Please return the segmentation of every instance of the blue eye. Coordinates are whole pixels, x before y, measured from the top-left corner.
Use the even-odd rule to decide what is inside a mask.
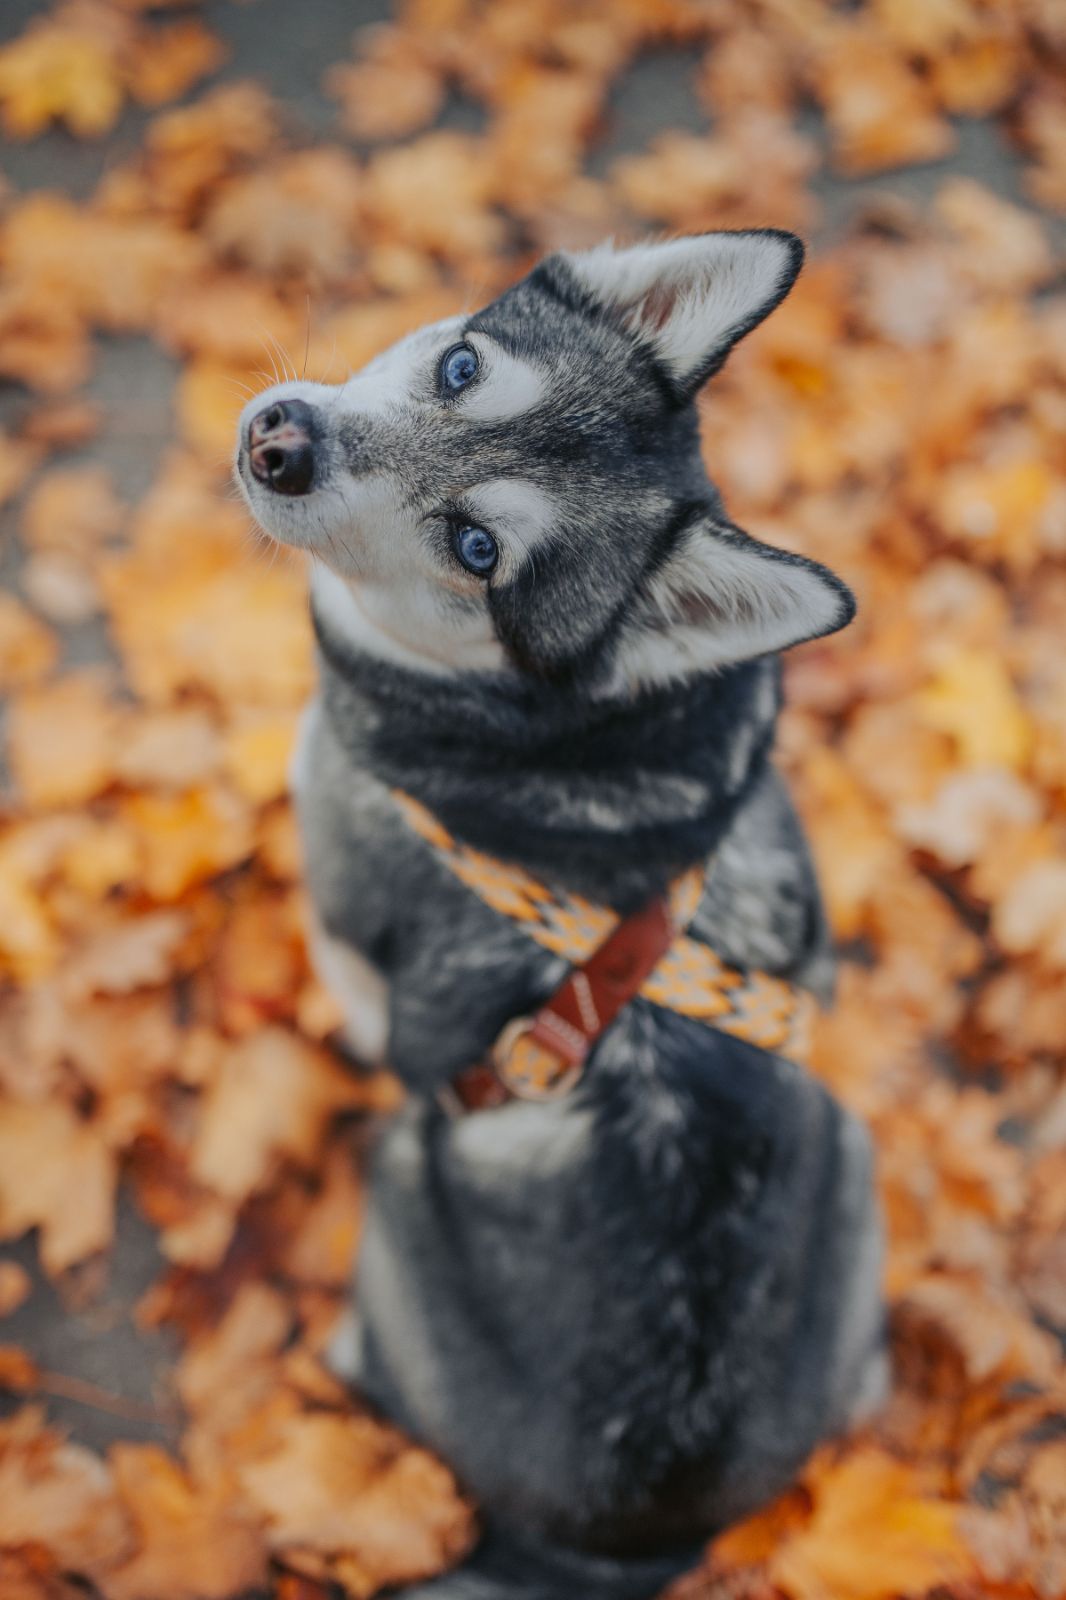
[[[471,572],[479,576],[488,576],[496,565],[498,558],[498,547],[494,538],[485,529],[468,525],[458,529],[455,535],[455,548],[460,561]]]
[[[442,387],[446,393],[457,393],[467,386],[475,377],[479,369],[479,361],[476,353],[469,345],[461,344],[448,351],[443,358],[440,369],[440,379]]]

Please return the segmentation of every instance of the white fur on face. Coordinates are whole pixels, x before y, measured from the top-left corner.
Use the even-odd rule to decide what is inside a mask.
[[[530,480],[501,478],[484,482],[464,495],[464,503],[469,506],[472,521],[487,528],[497,537],[501,550],[501,576],[505,578],[521,563],[523,557],[545,539],[559,522],[559,508],[554,498]]]
[[[316,603],[333,628],[357,646],[391,660],[435,671],[503,668],[506,659],[491,627],[483,584],[443,561],[438,543],[427,538],[426,523],[440,507],[429,483],[423,500],[411,501],[412,462],[382,463],[376,470],[355,472],[338,465],[335,451],[327,481],[304,497],[278,496],[242,471],[240,486],[254,515],[274,538],[309,551],[319,560],[311,581]],[[422,418],[451,426],[464,419],[479,423],[512,419],[540,402],[548,376],[509,353],[482,334],[465,339],[477,352],[481,368],[471,388],[445,403],[437,389],[437,372],[442,356],[463,338],[464,318],[456,317],[411,334],[340,386],[295,381],[275,386],[249,401],[241,420],[242,432],[252,417],[275,401],[297,398],[316,408],[327,436],[367,419],[369,425]],[[500,575],[504,577],[549,530],[556,510],[550,496],[527,480],[495,479],[462,488],[462,503],[471,520],[488,528],[500,545]]]
[[[601,302],[618,309],[629,327],[649,340],[664,363],[681,382],[706,369],[777,303],[798,271],[798,242],[773,231],[715,233],[619,250],[607,243],[587,252],[564,256],[570,269]]]
[[[481,366],[478,378],[469,391],[460,395],[456,403],[460,415],[474,421],[493,422],[512,419],[532,409],[545,394],[547,379],[544,372],[515,357],[482,335],[472,334],[466,342],[477,352]]]
[[[354,649],[407,668],[441,674],[465,670],[503,671],[507,660],[486,611],[466,613],[448,610],[437,593],[424,584],[412,583],[405,592],[389,586],[348,580],[318,563],[311,574],[311,591],[318,613],[334,635],[346,640]]]

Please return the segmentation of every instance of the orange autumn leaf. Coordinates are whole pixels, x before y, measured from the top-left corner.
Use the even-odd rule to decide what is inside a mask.
[[[124,97],[118,54],[123,34],[115,27],[97,29],[93,15],[70,4],[55,17],[42,18],[0,51],[0,109],[7,134],[17,138],[30,138],[55,121],[64,121],[75,134],[88,139],[105,133],[117,119]]]
[[[1066,968],[1066,857],[1035,862],[1020,873],[997,902],[993,914],[993,930],[1001,948],[1015,954],[1033,952],[1044,965],[1061,971]]]
[[[0,1343],[0,1391],[16,1394],[30,1394],[38,1387],[40,1375],[36,1362],[19,1346]]]
[[[1002,662],[989,653],[965,649],[949,658],[915,700],[924,722],[951,737],[957,746],[960,762],[965,766],[1001,766],[1017,769],[1023,765],[1031,747],[1032,736],[1030,723]]]
[[[953,147],[951,126],[939,115],[926,86],[909,64],[866,26],[841,24],[828,34],[827,43],[815,62],[815,86],[824,106],[837,163],[842,171],[852,174],[942,157]]]
[[[814,1512],[805,1528],[786,1537],[771,1555],[766,1569],[770,1582],[797,1600],[889,1600],[901,1594],[923,1594],[938,1585],[967,1577],[972,1565],[957,1526],[957,1507],[928,1494],[915,1470],[872,1446],[865,1446],[834,1462],[827,1454],[817,1459],[807,1479],[814,1501]]]
[[[161,296],[187,285],[207,255],[202,243],[163,217],[113,214],[90,205],[80,206],[56,194],[31,194],[12,209],[5,222],[4,235],[9,270],[32,282],[38,292],[70,308],[77,316],[113,330],[143,329],[151,323]]]
[[[116,1173],[113,1157],[93,1125],[80,1119],[62,1100],[21,1103],[0,1099],[0,1238],[14,1239],[34,1226],[40,1230],[39,1250],[45,1270],[54,1275],[111,1244]]]
[[[10,593],[0,593],[0,692],[6,693],[25,684],[37,683],[54,664],[58,651],[57,641],[52,633]]]
[[[22,532],[26,542],[37,550],[62,550],[72,555],[85,556],[119,531],[124,511],[116,496],[110,474],[100,466],[84,466],[49,472],[41,478],[27,499],[22,514]]]
[[[236,788],[252,803],[262,805],[281,796],[286,791],[289,767],[296,731],[296,714],[265,715],[252,713],[239,719],[229,732],[225,742],[225,767]]]
[[[36,808],[83,803],[108,787],[113,777],[116,725],[115,710],[104,675],[88,670],[61,678],[49,685],[25,690],[12,699],[7,728],[8,757],[16,784],[26,803]]]
[[[132,42],[125,59],[126,75],[133,98],[145,106],[157,106],[180,97],[199,79],[212,73],[226,61],[228,51],[219,38],[195,20],[186,20],[142,34]]]
[[[156,900],[171,901],[180,898],[189,888],[242,861],[252,848],[251,820],[243,804],[228,791],[215,787],[204,787],[177,794],[136,794],[122,802],[122,817],[139,848],[141,860],[140,880],[147,893]]]
[[[287,1546],[319,1552],[337,1560],[336,1574],[351,1596],[373,1596],[382,1586],[408,1583],[433,1574],[457,1560],[471,1544],[473,1528],[469,1506],[460,1498],[451,1474],[424,1451],[408,1445],[398,1434],[368,1417],[322,1414],[294,1417],[283,1427],[277,1450],[243,1468],[242,1479],[252,1504],[268,1519],[270,1544],[284,1562]]]
[[[50,1550],[61,1567],[97,1578],[127,1552],[131,1541],[130,1529],[106,1465],[86,1448],[70,1443],[45,1425],[42,1413],[35,1407],[29,1407],[0,1422],[0,1550],[38,1544]]]
[[[341,102],[343,127],[358,140],[389,139],[414,133],[431,123],[442,103],[445,91],[440,72],[420,58],[408,35],[382,25],[363,34],[364,46],[360,59],[353,64],[345,63],[333,66],[326,75],[325,86],[328,94]]]
[[[250,705],[298,706],[312,686],[311,637],[298,569],[276,561],[256,560],[242,540],[247,521],[236,509],[210,495],[190,472],[188,487],[178,475],[142,512],[132,549],[109,560],[102,570],[102,585],[125,668],[138,690],[151,702],[165,702],[186,687],[202,688],[221,698]]]
[[[26,1270],[17,1262],[5,1260],[0,1262],[0,1317],[8,1316],[20,1306],[29,1296],[32,1290],[32,1283]]]
[[[253,1034],[225,1053],[220,1070],[204,1101],[202,1117],[192,1151],[190,1169],[195,1179],[237,1203],[271,1179],[281,1156],[301,1163],[310,1160],[330,1119],[342,1109],[365,1102],[366,1092],[323,1051],[280,1028],[269,1028]]]
[[[156,1446],[124,1444],[114,1447],[109,1458],[119,1500],[134,1528],[135,1550],[131,1558],[108,1572],[100,1582],[104,1600],[224,1600],[260,1582],[265,1572],[265,1554],[257,1526],[220,1484],[201,1482],[187,1473]]]
[[[93,933],[71,957],[65,968],[64,985],[69,995],[86,995],[95,993],[122,994],[141,987],[162,984],[177,970],[177,954],[190,932],[189,918],[177,910],[161,910],[108,925]]]

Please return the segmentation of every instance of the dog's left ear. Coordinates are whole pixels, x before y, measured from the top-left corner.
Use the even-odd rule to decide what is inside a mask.
[[[832,633],[846,625],[855,614],[855,600],[849,588],[827,568],[812,560],[757,541],[735,527],[701,518],[684,530],[670,554],[646,580],[616,639],[613,678],[632,685],[654,686],[784,650],[796,644]]]
[[[803,265],[803,243],[790,232],[767,230],[718,232],[620,249],[605,244],[584,253],[563,253],[561,258],[588,296],[650,345],[683,391],[691,393],[721,366],[733,345],[770,313],[789,291]]]

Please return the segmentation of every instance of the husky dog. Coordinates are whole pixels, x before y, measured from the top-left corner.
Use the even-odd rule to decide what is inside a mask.
[[[780,231],[745,231],[552,256],[483,310],[421,329],[339,386],[290,381],[259,394],[242,416],[236,471],[253,515],[276,540],[308,551],[322,679],[293,764],[320,971],[340,999],[354,1053],[391,1064],[411,1093],[376,1147],[357,1283],[350,1375],[375,1405],[448,1461],[482,1508],[487,1534],[466,1567],[409,1593],[439,1600],[619,1600],[653,1595],[696,1557],[703,1541],[785,1488],[815,1443],[875,1406],[885,1380],[879,1230],[864,1130],[793,1062],[639,997],[626,1006],[592,1053],[582,1082],[566,1097],[450,1115],[439,1091],[486,1054],[509,1020],[537,1009],[569,969],[456,878],[403,819],[392,791],[405,790],[462,842],[628,917],[695,863],[710,863],[691,933],[736,969],[761,969],[824,996],[832,978],[827,931],[803,834],[769,758],[779,706],[778,651],[843,627],[854,613],[849,589],[818,563],[759,543],[730,523],[701,460],[694,395],[736,343],[783,299],[802,265],[800,241]]]

